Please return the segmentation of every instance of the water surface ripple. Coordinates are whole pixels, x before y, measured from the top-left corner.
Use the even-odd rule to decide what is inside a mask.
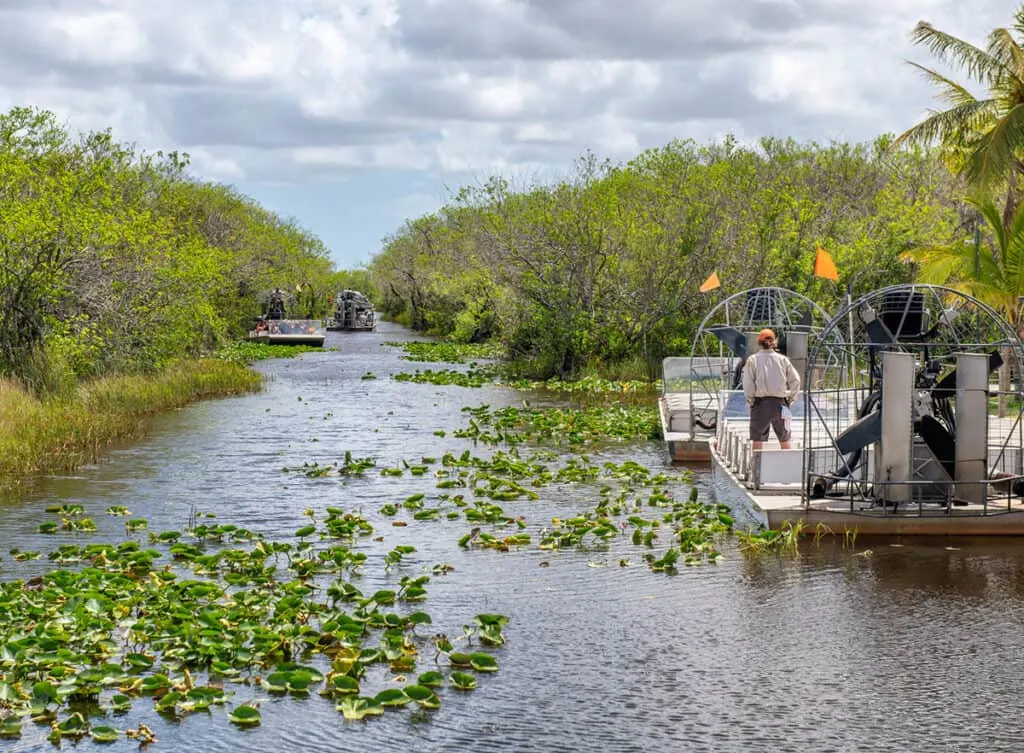
[[[130,720],[150,724],[160,740],[149,751],[236,751],[246,747],[283,751],[709,751],[1020,751],[1017,717],[1024,642],[1024,549],[1015,541],[942,540],[858,541],[854,552],[835,544],[805,545],[801,556],[746,559],[729,543],[724,562],[667,576],[650,573],[628,541],[617,541],[604,551],[463,552],[455,543],[469,525],[445,520],[393,528],[378,508],[420,490],[436,495],[431,478],[310,479],[280,471],[307,462],[337,462],[345,452],[377,458],[379,468],[453,451],[490,452],[449,436],[464,423],[463,405],[515,405],[528,396],[503,389],[470,389],[399,383],[388,377],[400,371],[446,366],[399,361],[400,351],[381,344],[409,334],[385,322],[376,333],[330,333],[327,351],[258,365],[268,376],[268,389],[260,394],[203,403],[158,419],[147,439],[115,451],[105,462],[68,477],[44,479],[28,497],[4,501],[0,547],[5,577],[28,576],[48,563],[16,563],[5,552],[13,547],[48,551],[65,542],[84,540],[69,534],[45,537],[35,533],[46,504],[81,503],[102,528],[97,537],[122,535],[123,520],[102,515],[107,505],[125,504],[154,531],[182,528],[194,509],[275,537],[288,537],[305,522],[304,511],[336,507],[363,510],[386,540],[362,543],[375,561],[398,542],[416,544],[407,573],[447,561],[455,571],[432,579],[424,609],[453,636],[480,611],[508,614],[507,645],[496,651],[501,672],[481,677],[477,692],[443,692],[443,707],[433,714],[405,709],[365,723],[346,723],[326,700],[264,699],[260,728],[239,731],[218,710],[170,723],[138,703]],[[533,533],[549,519],[582,511],[596,499],[597,489],[551,487],[536,502],[502,503],[509,513],[525,515]],[[612,454],[660,467],[664,462],[661,446],[651,442]],[[4,750],[41,751],[54,749],[28,724],[25,736]],[[138,750],[124,739],[112,745],[75,744],[75,751]],[[728,494],[706,473],[699,478],[705,494]],[[236,703],[253,693],[237,687]]]

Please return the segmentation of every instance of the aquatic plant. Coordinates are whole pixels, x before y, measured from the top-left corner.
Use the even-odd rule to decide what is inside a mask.
[[[322,352],[332,349],[305,345],[283,345],[246,341],[242,340],[228,343],[214,353],[213,357],[227,362],[245,365],[262,360],[281,358],[292,358],[306,352]]]
[[[489,444],[504,444],[512,445],[528,442],[560,444],[564,443],[573,446],[639,439],[661,439],[660,419],[655,408],[640,406],[625,406],[576,408],[553,408],[539,409],[528,406],[493,409],[487,404],[473,408],[462,408],[470,416],[467,428],[455,431],[455,436]]]
[[[14,716],[0,721],[0,737],[19,737],[24,716],[51,724],[50,740],[91,736],[97,741],[112,741],[124,734],[145,743],[156,739],[144,725],[123,732],[103,723],[103,713],[83,715],[75,706],[85,702],[107,713],[123,713],[143,701],[165,716],[183,720],[191,714],[228,705],[227,719],[236,725],[257,727],[261,695],[279,695],[298,700],[327,697],[347,719],[367,719],[384,707],[395,708],[411,703],[433,711],[441,706],[441,696],[424,683],[380,691],[376,696],[360,695],[367,668],[383,663],[396,675],[415,670],[425,647],[433,643],[440,657],[453,653],[452,646],[418,634],[416,628],[433,624],[430,614],[397,606],[426,600],[430,574],[403,575],[396,588],[364,593],[348,578],[360,574],[368,555],[336,541],[372,534],[372,525],[356,513],[330,507],[323,516],[307,510],[310,522],[297,529],[292,540],[271,541],[231,524],[197,524],[189,530],[151,534],[149,549],[132,540],[119,543],[64,544],[46,556],[57,565],[84,564],[74,570],[60,566],[26,584],[20,581],[0,582],[0,704]],[[481,614],[474,618],[480,643],[496,647],[504,643],[505,615]],[[398,544],[383,558],[384,571],[401,566],[416,547]],[[487,653],[470,653],[469,670],[495,672],[498,664]],[[457,690],[471,689],[475,682],[462,676],[448,682]],[[251,697],[237,704],[231,699],[244,684],[250,684]],[[40,557],[40,553],[11,550],[17,559]],[[55,508],[77,520],[84,510]],[[424,673],[439,688],[445,675]],[[434,565],[433,573],[450,573],[450,566]]]
[[[500,346],[491,344],[467,344],[444,342],[430,342],[408,341],[401,342],[389,341],[382,344],[388,346],[401,348],[405,353],[402,358],[409,361],[462,363],[469,361],[487,359],[501,359],[504,355],[504,351]]]
[[[795,523],[785,521],[779,529],[761,529],[741,531],[737,531],[740,549],[745,555],[756,555],[781,552],[795,555],[799,553],[800,540],[806,529],[806,525],[803,520],[799,520]]]
[[[621,395],[649,395],[660,394],[662,388],[660,380],[651,381],[639,380],[610,380],[594,376],[587,376],[576,380],[564,380],[557,377],[542,381],[521,379],[508,380],[504,384],[511,388],[521,390],[544,390],[552,392],[575,394],[600,394],[611,393]]]
[[[423,383],[442,386],[481,387],[494,381],[498,371],[495,367],[478,367],[474,366],[466,371],[461,371],[448,369],[436,370],[417,370],[413,373],[400,373],[393,375],[393,379],[400,382]]]

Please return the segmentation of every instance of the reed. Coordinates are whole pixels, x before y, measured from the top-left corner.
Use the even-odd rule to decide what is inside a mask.
[[[206,398],[231,395],[261,389],[262,377],[240,365],[214,359],[179,361],[155,374],[111,376],[83,383],[69,396],[36,398],[13,380],[0,380],[0,487],[17,486],[23,478],[33,473],[70,472],[84,463],[95,462],[104,448],[112,442],[139,436],[145,432],[148,417]]]

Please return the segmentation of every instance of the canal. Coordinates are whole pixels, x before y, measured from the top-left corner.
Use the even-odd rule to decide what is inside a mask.
[[[71,476],[41,479],[27,495],[3,500],[0,577],[27,579],[53,566],[45,560],[15,562],[10,549],[52,551],[63,543],[125,538],[124,519],[102,514],[111,505],[125,505],[153,531],[182,530],[196,514],[207,514],[281,540],[330,507],[358,511],[374,523],[376,539],[358,544],[377,563],[397,544],[415,545],[400,572],[420,574],[443,562],[451,572],[432,576],[424,606],[438,629],[454,636],[479,612],[507,614],[506,644],[494,650],[501,671],[481,677],[475,692],[443,692],[442,708],[428,713],[405,708],[362,722],[345,721],[329,700],[268,696],[251,687],[231,687],[234,702],[259,699],[263,723],[252,730],[234,727],[220,708],[171,721],[137,702],[130,718],[106,721],[117,727],[147,723],[159,739],[146,750],[214,752],[253,748],[282,751],[737,751],[1019,751],[1016,711],[1024,662],[1024,548],[1016,541],[894,540],[804,543],[800,555],[743,556],[733,539],[722,543],[723,560],[668,575],[651,572],[625,535],[605,546],[551,552],[530,545],[518,551],[465,550],[456,543],[471,527],[465,520],[438,519],[395,528],[378,510],[417,493],[437,494],[432,476],[381,476],[378,471],[449,452],[484,451],[451,434],[466,423],[463,406],[520,404],[533,396],[498,387],[474,388],[395,382],[392,374],[447,365],[410,363],[384,342],[408,338],[406,330],[385,322],[373,333],[329,333],[326,351],[256,365],[268,378],[263,393],[199,404],[156,420],[148,437]],[[538,500],[502,503],[533,532],[590,506],[599,489],[584,484],[545,489]],[[39,534],[46,506],[80,503],[100,527],[96,533]],[[378,464],[365,478],[311,477],[281,469],[337,462],[348,451]],[[607,451],[604,458],[665,467],[662,445],[651,441]],[[3,751],[52,751],[45,728],[26,724],[21,739],[0,741]],[[63,742],[77,751],[138,750],[138,743],[123,738],[109,745]],[[730,498],[711,475],[697,474],[702,497]]]

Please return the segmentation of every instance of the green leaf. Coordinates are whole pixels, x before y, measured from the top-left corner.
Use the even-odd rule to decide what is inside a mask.
[[[373,699],[356,696],[346,696],[337,704],[336,709],[342,713],[345,719],[354,720],[360,720],[370,716],[376,716],[380,715],[384,712],[384,708]]]
[[[463,672],[453,671],[450,676],[451,684],[456,688],[462,690],[471,690],[477,688],[477,680],[475,676]]]
[[[91,735],[94,741],[101,743],[115,742],[120,738],[120,731],[110,726],[95,726],[91,728]]]
[[[421,706],[428,709],[436,709],[440,707],[440,700],[431,688],[420,685],[410,685],[405,688],[405,694]]]
[[[403,690],[392,688],[383,690],[374,697],[374,702],[386,707],[394,707],[403,706],[409,703],[411,699]]]
[[[471,666],[477,671],[486,672],[494,672],[498,671],[498,664],[492,655],[481,652],[473,652],[469,657]]]
[[[228,716],[229,720],[235,724],[241,726],[252,726],[260,724],[260,714],[259,710],[256,706],[249,704],[243,704],[229,711]]]

